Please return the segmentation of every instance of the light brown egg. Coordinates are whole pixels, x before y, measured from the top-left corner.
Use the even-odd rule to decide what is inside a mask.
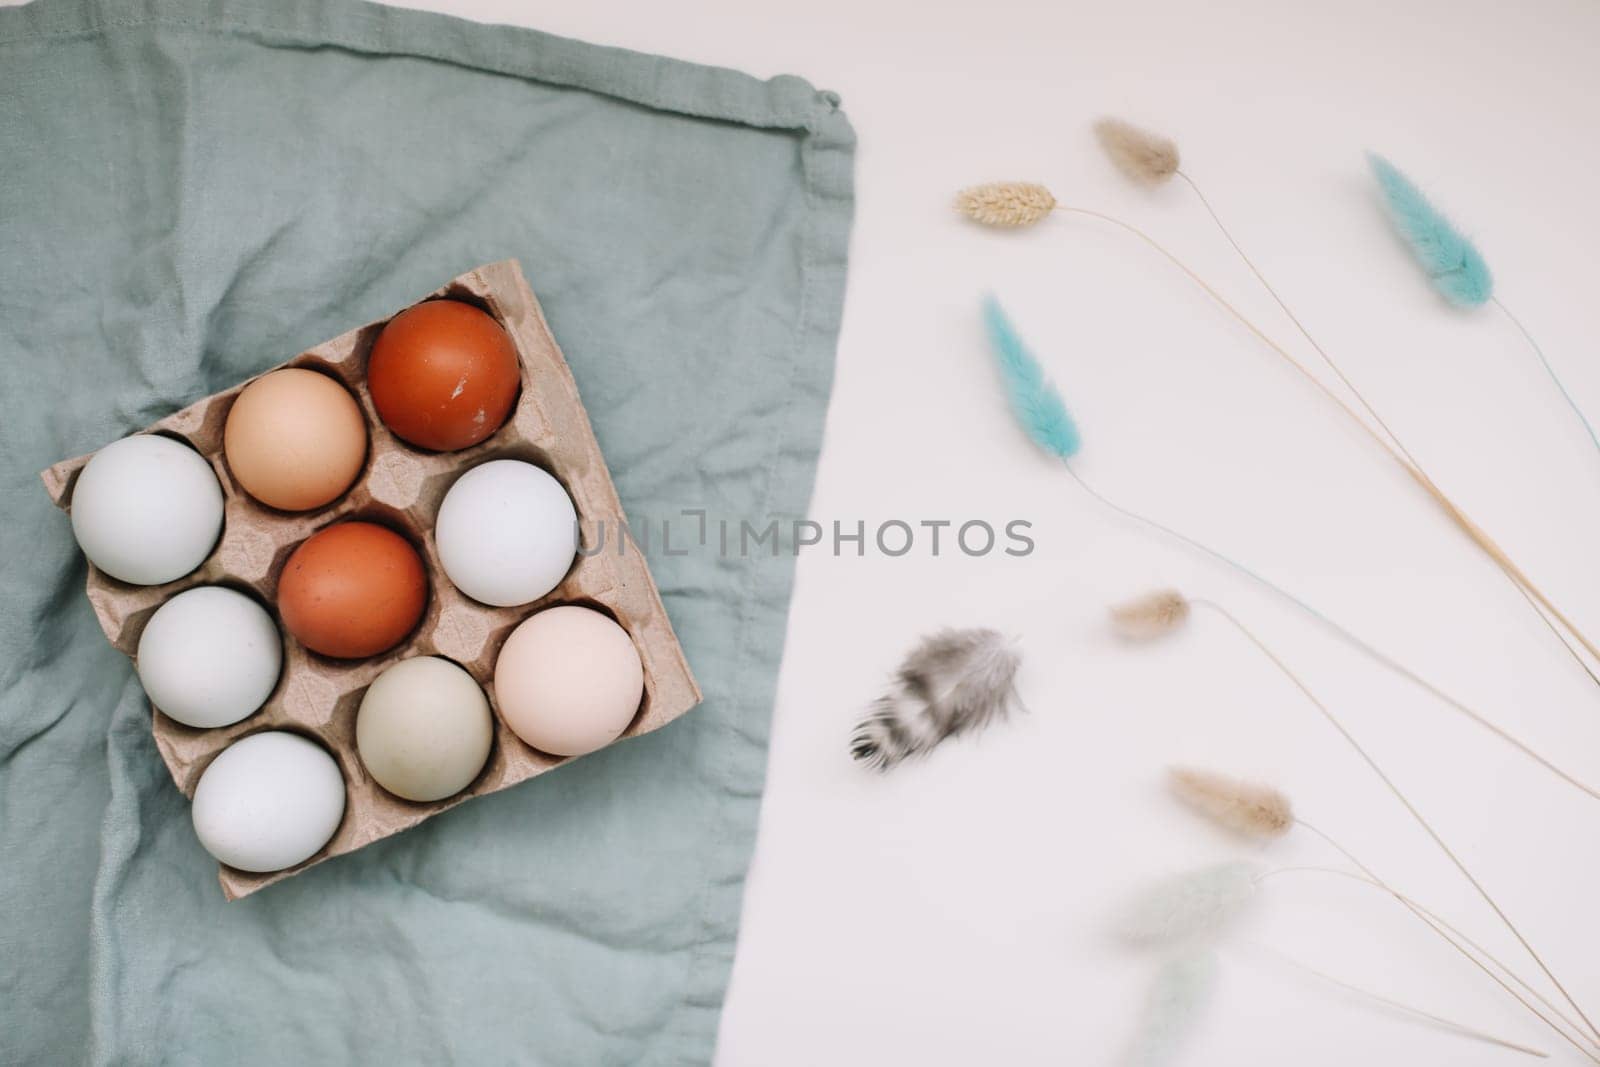
[[[360,474],[367,448],[367,427],[356,401],[344,387],[328,375],[305,369],[289,368],[268,373],[247,386],[235,400],[225,427],[224,450],[229,469],[243,489],[261,503],[286,511],[305,511],[325,505],[340,496]]]

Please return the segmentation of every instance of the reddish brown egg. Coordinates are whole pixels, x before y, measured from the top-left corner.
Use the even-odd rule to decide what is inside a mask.
[[[336,658],[359,658],[378,654],[398,644],[419,623],[426,603],[427,583],[421,559],[408,541],[385,527],[365,522],[345,522],[323,529],[302,543],[290,557],[279,583],[277,601],[284,627],[308,649]]]
[[[413,306],[392,318],[374,343],[368,363],[368,385],[379,416],[394,435],[416,446],[437,451],[457,451],[486,439],[504,423],[514,403],[520,382],[520,363],[510,337],[494,318],[471,304],[452,300],[434,300]]]

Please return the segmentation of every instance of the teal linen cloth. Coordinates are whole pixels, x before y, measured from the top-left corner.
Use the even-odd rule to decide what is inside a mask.
[[[343,0],[42,0],[0,13],[0,637],[0,1059],[4,1064],[608,1064],[705,1063],[711,1057],[762,790],[771,700],[783,641],[793,558],[697,546],[680,518],[673,555],[653,552],[654,575],[707,700],[678,722],[227,905],[150,736],[148,708],[128,662],[102,638],[83,592],[85,563],[35,475],[54,460],[88,451],[364,321],[389,313],[463,270],[505,257],[520,259],[571,365],[631,519],[657,521],[703,507],[711,521],[799,517],[806,510],[831,378],[852,206],[852,133],[834,98],[791,76],[768,80],[541,35]]]

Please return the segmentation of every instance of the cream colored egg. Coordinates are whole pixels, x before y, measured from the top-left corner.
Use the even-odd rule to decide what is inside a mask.
[[[356,720],[356,741],[361,761],[376,782],[391,794],[413,801],[435,801],[454,795],[472,783],[488,760],[493,736],[492,716],[487,699],[475,680],[460,666],[439,657],[417,657],[394,664],[377,677],[364,695]]]
[[[561,606],[537,613],[520,624],[508,638],[497,659],[493,684],[502,717],[519,738],[540,751],[561,756],[579,755],[601,748],[626,730],[638,710],[643,692],[643,670],[638,652],[627,632],[605,614],[583,607]]]

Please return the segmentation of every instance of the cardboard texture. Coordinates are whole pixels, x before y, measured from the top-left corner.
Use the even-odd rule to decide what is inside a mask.
[[[223,584],[251,594],[271,612],[284,642],[284,665],[274,692],[260,711],[233,726],[207,730],[185,727],[152,708],[152,726],[157,746],[179,789],[189,797],[210,760],[239,737],[266,730],[290,729],[321,742],[339,764],[348,787],[344,818],[332,839],[308,861],[282,871],[257,875],[222,866],[219,879],[227,899],[238,899],[323,861],[411,827],[464,800],[511,787],[565,761],[528,747],[505,726],[495,706],[495,740],[487,765],[467,790],[439,802],[408,802],[385,792],[365,772],[355,748],[355,716],[366,687],[384,668],[409,657],[434,654],[455,661],[471,673],[495,705],[491,671],[502,642],[518,623],[543,608],[569,603],[597,608],[617,620],[631,636],[643,660],[645,689],[640,709],[621,739],[653,731],[688,711],[702,699],[642,554],[628,536],[621,506],[569,369],[516,262],[503,261],[463,274],[429,296],[469,301],[490,313],[510,332],[524,372],[520,394],[507,424],[479,445],[454,453],[425,453],[393,437],[377,416],[365,383],[368,352],[387,319],[356,328],[280,365],[330,373],[355,395],[368,422],[369,449],[362,475],[340,499],[313,512],[285,513],[257,504],[233,479],[223,453],[223,430],[234,399],[248,382],[206,398],[146,428],[192,445],[212,466],[225,492],[224,531],[201,568],[172,583],[144,587],[125,584],[88,565],[87,594],[110,643],[132,659],[149,616],[172,595],[196,585]],[[574,500],[586,543],[595,544],[603,521],[605,534],[601,550],[579,557],[557,589],[531,605],[498,609],[472,601],[454,588],[442,570],[433,537],[434,516],[449,486],[467,469],[495,458],[534,462],[560,480]],[[284,631],[275,607],[278,578],[294,548],[315,531],[347,519],[378,522],[404,535],[423,556],[431,588],[423,621],[407,640],[384,654],[363,660],[336,660],[308,651]],[[75,479],[91,455],[58,463],[40,475],[56,504],[69,511]]]

